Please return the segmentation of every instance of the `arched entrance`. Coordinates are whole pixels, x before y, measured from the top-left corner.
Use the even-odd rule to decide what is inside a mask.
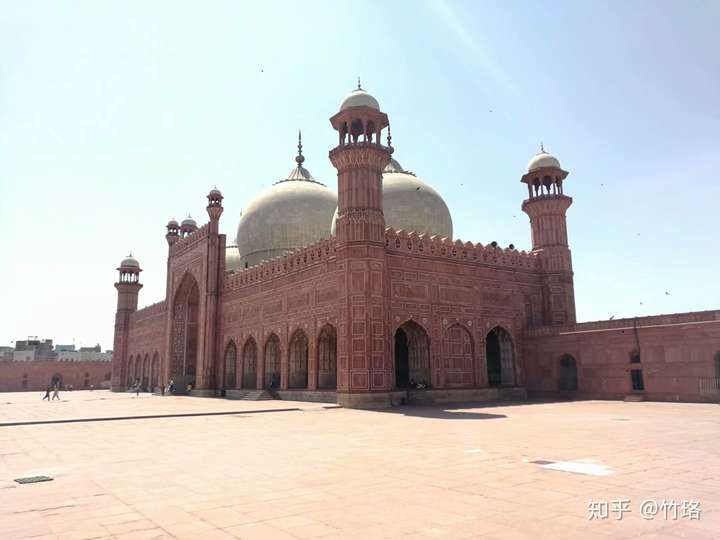
[[[126,380],[126,385],[129,389],[130,386],[131,388],[134,383],[134,361],[132,356],[130,356],[128,363],[127,369]]]
[[[264,353],[265,366],[264,373],[264,388],[279,388],[281,377],[281,367],[280,344],[279,338],[273,333],[266,342]]]
[[[578,391],[578,381],[577,366],[575,358],[567,353],[560,358],[559,383],[559,391]]]
[[[139,384],[141,382],[142,372],[142,358],[138,353],[135,360],[135,368],[133,381],[133,385]]]
[[[151,391],[154,391],[159,385],[159,373],[160,365],[159,356],[157,352],[153,356],[151,372]]]
[[[231,341],[226,348],[224,358],[224,372],[222,381],[223,381],[222,387],[225,389],[236,389],[236,373],[237,351],[235,344]]]
[[[63,378],[61,374],[57,373],[52,376],[51,381],[51,387],[54,388],[57,386],[58,388],[62,388],[63,386]]]
[[[175,295],[172,310],[172,333],[170,363],[170,377],[174,381],[176,389],[183,393],[188,384],[195,385],[198,344],[199,289],[196,281],[192,275],[186,273]]]
[[[429,388],[431,381],[429,346],[429,339],[424,329],[414,321],[408,321],[398,328],[395,334],[395,383],[397,388]]]
[[[146,391],[149,389],[150,367],[150,361],[147,353],[144,358],[143,363],[141,379],[141,386],[144,391]]]
[[[254,339],[251,336],[246,342],[243,349],[242,382],[242,387],[252,389],[256,388],[257,382],[257,345]]]
[[[317,387],[320,389],[337,389],[337,340],[336,331],[334,327],[328,324],[321,329],[318,339],[317,352],[318,362]]]
[[[492,386],[505,385],[515,385],[515,375],[513,346],[510,334],[503,328],[499,326],[492,329],[486,336],[486,357],[488,380],[488,385]]]
[[[306,334],[301,330],[297,330],[293,335],[290,342],[289,351],[289,375],[288,384],[289,388],[307,388],[308,378],[308,340]]]

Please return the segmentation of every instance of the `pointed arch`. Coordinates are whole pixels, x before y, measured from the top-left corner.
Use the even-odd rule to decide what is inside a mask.
[[[223,365],[224,367],[222,381],[222,388],[227,389],[235,389],[237,386],[236,379],[237,349],[233,340],[230,340],[225,349]]]
[[[130,355],[128,362],[126,376],[126,386],[131,387],[134,383],[134,360],[132,355]]]
[[[264,374],[264,388],[279,388],[281,377],[281,354],[280,341],[277,335],[273,333],[267,338],[264,349],[264,363],[265,367]]]
[[[573,392],[578,390],[578,382],[577,363],[575,358],[569,354],[564,354],[559,360],[559,368],[558,389],[563,392]]]
[[[142,359],[141,354],[137,354],[135,358],[135,367],[133,379],[133,385],[137,384],[141,381],[142,373]]]
[[[289,388],[307,388],[308,382],[308,340],[307,336],[303,330],[299,329],[294,332],[291,338],[289,345],[289,373],[288,384]]]
[[[430,353],[430,339],[425,329],[415,321],[409,320],[398,327],[395,333],[395,383],[397,388],[415,388],[419,387],[429,388],[431,384]]]
[[[159,375],[160,365],[159,354],[156,350],[152,358],[151,370],[151,391],[154,391],[159,385]]]
[[[189,384],[195,384],[198,354],[199,304],[199,289],[197,281],[191,273],[185,273],[173,297],[172,304],[172,317],[170,361],[170,377],[175,383],[176,388],[183,389]]]
[[[150,383],[150,362],[149,355],[146,353],[143,360],[142,370],[141,377],[141,388],[148,391]]]
[[[251,336],[246,341],[242,353],[242,388],[255,389],[257,384],[257,344],[254,338]]]
[[[513,342],[510,334],[503,326],[496,326],[487,333],[485,341],[486,343],[486,363],[488,379],[488,385],[492,386],[509,385],[511,386],[515,384],[515,363]]]
[[[443,355],[439,366],[435,366],[438,383],[441,387],[454,388],[472,387],[475,383],[475,354],[474,343],[470,331],[464,326],[459,323],[453,323],[445,329],[443,344]]]
[[[337,389],[337,333],[335,327],[327,323],[321,330],[318,337],[317,350],[317,387],[320,389]]]

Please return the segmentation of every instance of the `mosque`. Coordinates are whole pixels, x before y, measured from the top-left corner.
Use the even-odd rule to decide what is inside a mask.
[[[335,402],[350,407],[383,407],[405,403],[511,400],[529,396],[700,401],[718,399],[720,375],[720,310],[577,323],[566,213],[574,200],[564,192],[568,173],[557,158],[541,149],[520,176],[523,211],[530,217],[531,250],[454,240],[452,216],[440,193],[393,158],[389,120],[376,99],[359,86],[345,98],[330,120],[339,137],[328,157],[337,171],[337,194],[305,169],[300,139],[295,166],[288,174],[245,205],[232,245],[219,232],[223,195],[215,188],[207,196],[208,221],[200,226],[191,218],[167,223],[168,256],[165,300],[138,310],[141,266],[131,255],[120,263],[112,377],[112,390],[123,391],[137,384],[153,392],[173,381],[178,392],[239,399],[273,398]]]

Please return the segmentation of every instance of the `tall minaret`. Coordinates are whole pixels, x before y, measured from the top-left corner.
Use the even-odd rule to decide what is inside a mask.
[[[119,276],[115,286],[118,292],[118,300],[115,321],[112,374],[112,391],[122,391],[127,381],[127,352],[130,315],[137,310],[139,290],[143,287],[139,280],[141,269],[137,260],[131,254],[123,260],[118,268]]]
[[[561,168],[558,159],[545,151],[541,144],[540,152],[533,157],[528,166],[528,171],[520,180],[528,186],[528,198],[522,203],[522,210],[530,217],[533,251],[539,254],[543,276],[543,323],[548,325],[555,324],[574,323],[576,319],[571,254],[568,244],[566,216],[566,212],[572,203],[572,198],[564,195],[563,182],[569,173]]]
[[[338,403],[348,406],[388,406],[394,382],[394,374],[386,314],[386,296],[385,223],[383,214],[382,173],[392,154],[389,135],[387,147],[381,144],[381,131],[389,125],[387,115],[380,110],[377,100],[361,88],[358,80],[358,87],[343,100],[339,112],[329,120],[339,135],[338,146],[330,151],[330,160],[338,172],[338,215],[336,223],[336,252],[339,266],[343,272],[341,291],[342,310],[338,327]]]

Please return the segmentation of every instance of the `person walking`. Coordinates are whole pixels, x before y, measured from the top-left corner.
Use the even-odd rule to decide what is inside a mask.
[[[45,394],[43,398],[41,399],[43,400],[47,399],[49,402],[51,398],[50,394],[51,388],[50,386],[47,386]]]
[[[136,397],[139,397],[140,387],[140,381],[138,378],[135,385]]]
[[[59,385],[56,384],[54,388],[52,398],[51,400],[55,400],[56,399],[60,400],[59,395]]]
[[[169,392],[171,394],[173,394],[175,389],[174,381],[171,379],[168,386]]]

